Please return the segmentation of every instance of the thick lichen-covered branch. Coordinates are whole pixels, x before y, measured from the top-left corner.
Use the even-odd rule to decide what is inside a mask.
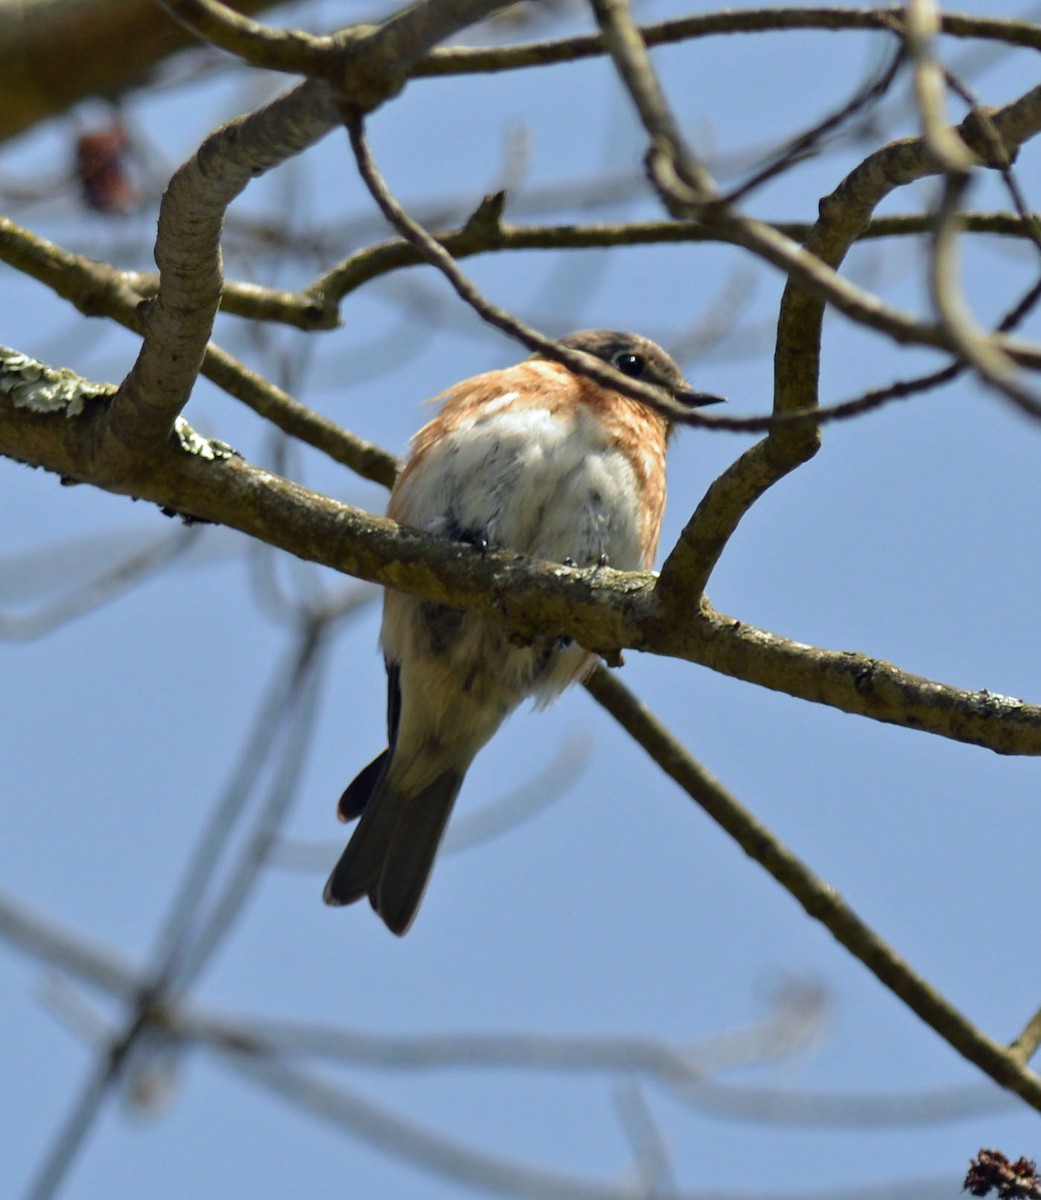
[[[186,516],[226,525],[306,560],[455,607],[479,611],[509,624],[521,637],[547,632],[568,635],[605,656],[627,647],[694,662],[756,684],[873,719],[989,748],[1001,754],[1041,755],[1041,707],[985,691],[971,692],[924,679],[866,655],[825,650],[791,641],[715,612],[706,603],[678,619],[659,599],[653,574],[617,572],[608,568],[582,571],[504,551],[487,553],[415,530],[327,498],[236,457],[214,458],[187,452],[183,440],[171,436],[157,456],[140,465],[95,455],[95,433],[111,394],[106,388],[78,414],[15,405],[10,394],[0,389],[0,453],[77,481],[146,500]]]

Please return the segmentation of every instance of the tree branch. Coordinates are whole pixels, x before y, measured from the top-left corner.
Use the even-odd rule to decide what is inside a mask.
[[[363,477],[390,486],[398,470],[398,460],[380,447],[346,431],[339,425],[304,405],[211,342],[205,348],[200,373],[287,434],[319,450]],[[72,254],[0,217],[0,258],[42,282],[87,316],[104,315],[138,334],[142,331],[141,298],[155,287],[155,277],[125,272],[81,255]]]
[[[589,691],[679,786],[757,862],[795,898],[809,916],[822,923],[835,938],[903,1002],[966,1059],[1041,1112],[1041,1078],[1027,1069],[1017,1055],[984,1034],[911,967],[848,906],[836,890],[819,878],[731,795],[611,673],[601,667],[586,684]]]
[[[558,250],[653,245],[715,243],[737,244],[726,228],[714,228],[694,220],[669,220],[536,226],[516,225],[501,221],[474,226],[469,222],[460,229],[431,235],[456,260],[487,253],[532,250]],[[372,280],[399,270],[429,263],[416,246],[401,238],[364,247],[325,272],[300,293],[290,294],[293,312],[310,293],[310,308],[339,301]],[[932,231],[930,215],[912,213],[872,218],[864,228],[857,241],[923,235]],[[967,232],[1019,238],[1031,238],[1030,222],[1017,215],[1003,212],[970,212],[962,214],[963,227]],[[295,316],[290,318],[248,307],[249,297],[226,296],[221,308],[239,315],[297,323]],[[793,241],[804,241],[813,227],[809,222],[769,222],[770,227]],[[265,303],[262,294],[256,303]]]
[[[703,602],[699,610],[689,604],[678,619],[672,604],[661,604],[653,574],[619,572],[605,567],[586,572],[504,551],[484,553],[339,503],[247,463],[220,445],[197,437],[185,423],[159,456],[136,471],[118,471],[93,453],[97,423],[104,420],[111,387],[88,384],[66,371],[52,387],[42,363],[26,371],[24,356],[0,352],[0,452],[71,479],[154,502],[167,510],[232,527],[300,558],[456,608],[473,610],[505,622],[521,635],[566,634],[592,650],[609,656],[626,647],[688,660],[765,687],[873,719],[977,745],[1005,754],[1041,755],[1041,708],[986,691],[970,692],[911,675],[890,664],[860,654],[824,650],[787,640],[719,613]]]
[[[857,8],[829,6],[791,7],[759,7],[741,11],[730,9],[684,17],[639,27],[640,35],[649,48],[713,35],[812,30],[832,31],[855,30],[892,32],[894,20],[899,21],[904,11],[902,4],[887,7]],[[605,55],[608,51],[603,35],[591,34],[497,48],[454,47],[435,50],[415,66],[413,77],[440,76],[495,72],[565,64]],[[995,41],[1024,48],[1041,49],[1041,28],[1029,21],[944,12],[941,17],[942,33],[956,38]]]
[[[323,51],[328,52],[333,46],[332,38],[313,35],[305,32],[270,26],[254,21],[217,0],[153,0],[171,17],[200,40],[233,54],[256,67],[308,75],[316,72]]]
[[[251,180],[318,141],[335,124],[335,111],[324,83],[307,82],[246,117],[232,121],[206,139],[196,155],[174,173],[161,205],[155,253],[160,272],[159,289],[143,315],[144,344],[113,405],[105,436],[134,451],[147,453],[167,436],[176,416],[182,411],[200,371],[220,299],[222,280],[220,238],[226,208]]]
[[[770,487],[816,452],[819,431],[805,423],[786,428],[782,423],[771,429],[766,439],[749,449],[715,482],[688,523],[661,570],[661,593],[682,606],[703,590],[725,546],[746,512]],[[895,189],[944,170],[924,138],[906,138],[884,147],[865,158],[820,205],[820,216],[798,253],[838,279],[837,270],[851,245],[863,234],[877,205]],[[793,270],[782,298],[774,360],[774,414],[801,414],[816,408],[825,301],[853,315],[835,295],[810,287],[805,273]],[[1008,152],[1041,130],[1041,87],[987,116]],[[751,250],[771,260],[777,251],[790,256],[793,244],[782,234],[761,223],[732,215],[725,220],[730,230]],[[987,142],[979,136],[977,116],[970,114],[958,127],[961,137],[980,154]],[[947,348],[961,354],[958,337],[945,327],[941,338]],[[997,353],[1006,354],[1010,343],[996,333],[987,340]],[[901,342],[904,338],[890,325],[889,334]],[[990,154],[985,165],[1000,166]],[[879,329],[877,319],[865,322]]]
[[[220,237],[226,208],[251,180],[313,145],[337,123],[332,91],[358,109],[368,111],[399,91],[411,66],[436,43],[500,6],[503,0],[418,0],[375,27],[353,27],[339,34],[324,70],[330,82],[311,79],[250,115],[232,121],[206,139],[195,156],[174,173],[161,205],[155,255],[160,272],[160,286],[144,317],[145,341],[134,365],[115,398],[98,448],[103,451],[147,453],[169,436],[174,420],[183,408],[199,372],[220,299],[222,280]],[[209,0],[203,5],[186,0],[182,9],[205,13],[219,24],[224,7]],[[254,45],[255,28],[242,35]]]

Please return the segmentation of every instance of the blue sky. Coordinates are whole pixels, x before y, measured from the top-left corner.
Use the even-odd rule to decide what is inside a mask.
[[[520,711],[476,761],[460,799],[458,820],[509,793],[570,752],[583,769],[555,803],[499,838],[440,862],[414,931],[397,941],[364,909],[326,910],[319,901],[324,874],[271,865],[191,994],[196,1003],[254,1017],[286,1017],[383,1035],[512,1031],[532,1035],[635,1035],[689,1045],[763,1021],[776,994],[796,983],[823,991],[827,1013],[797,1052],[722,1075],[731,1084],[840,1098],[978,1086],[981,1108],[998,1094],[851,958],[653,766],[582,690],[570,692],[548,714]],[[289,652],[294,632],[258,600],[258,579],[271,569],[289,595],[344,592],[361,585],[253,551],[238,534],[205,529],[189,551],[120,597],[41,638],[0,647],[0,740],[6,781],[0,871],[8,894],[136,964],[146,963],[194,847],[236,763],[261,697]],[[827,430],[821,454],[770,492],[743,521],[708,589],[718,609],[800,641],[868,653],[943,682],[1036,700],[1040,429],[970,380]],[[918,969],[998,1040],[1012,1038],[1041,1001],[1036,952],[1038,765],[843,715],[677,662],[630,654],[622,677],[707,766]],[[713,1196],[783,1195],[917,1181],[916,1190],[954,1196],[968,1159],[982,1144],[1033,1155],[1037,1118],[1017,1103],[952,1122],[880,1128],[724,1120],[686,1106],[661,1085],[613,1071],[583,1075],[517,1069],[396,1070],[318,1065],[313,1069],[405,1118],[479,1150],[607,1184],[633,1178],[636,1085],[683,1192]],[[202,1050],[182,1055],[169,1107],[150,1116],[109,1098],[67,1180],[63,1196],[200,1194],[457,1196],[467,1189],[299,1113]],[[514,191],[517,222],[656,217],[653,199],[525,216],[523,202],[549,186],[638,169],[642,137],[605,62],[572,67],[414,84],[371,122],[372,149],[397,195],[418,210],[449,197],[464,214],[501,178],[506,145],[527,143],[528,171]],[[734,413],[766,412],[772,384],[770,337],[782,280],[732,247],[695,247],[481,257],[464,265],[486,292],[552,334],[594,325],[636,329],[670,346],[719,311],[738,281],[751,292],[732,339],[683,364],[697,386],[729,396]],[[287,330],[252,339],[232,317],[219,321],[216,340],[320,411],[398,453],[426,415],[421,403],[459,378],[517,360],[524,353],[470,315],[427,270],[395,274],[346,300],[341,329],[308,339]],[[841,104],[882,55],[877,35],[788,33],[707,39],[656,53],[664,83],[693,144],[713,165],[760,150]],[[156,510],[0,461],[0,612],[30,611],[44,599],[44,561],[69,588],[132,551],[179,534]],[[0,1105],[12,1195],[25,1191],[96,1058],[34,962],[8,950],[0,955]],[[325,663],[311,742],[283,833],[335,857],[342,834],[333,810],[342,785],[383,746],[383,698],[374,601],[340,631]],[[134,339],[102,322],[86,322],[42,287],[3,267],[4,343],[95,379],[119,380],[133,358]],[[232,212],[311,230],[373,213],[337,133],[314,152],[250,189]],[[256,105],[279,81],[231,74],[129,103],[130,126],[172,167],[223,119]],[[64,247],[144,267],[155,217],[149,209],[118,223],[81,215],[70,196],[8,213]],[[936,364],[828,318],[821,398],[830,404]],[[663,549],[669,547],[710,481],[750,440],[742,435],[681,432],[673,445]],[[970,298],[981,320],[995,320],[1037,274],[1031,246],[979,240],[963,252]],[[757,192],[746,209],[766,219],[804,219],[867,149],[846,145]],[[895,303],[925,312],[922,245],[892,240],[855,249],[845,269]],[[269,430],[234,401],[201,383],[185,415],[261,464],[274,463]],[[1037,82],[1025,54],[982,63],[961,43],[943,49],[987,103],[1001,104]],[[71,141],[70,118],[3,148],[0,184],[60,171]],[[310,451],[291,453],[285,473],[345,501],[381,510],[383,493]],[[228,254],[228,276],[294,287],[358,245],[341,231],[322,260],[300,267]],[[934,195],[929,183],[894,196],[886,211],[921,211]],[[971,195],[972,207],[1008,207],[990,181]],[[1029,195],[1037,175],[1037,151],[1028,146],[1018,168]],[[119,1023],[120,1008],[79,990],[95,1015]],[[657,3],[640,8],[645,20],[701,9]],[[915,131],[912,113],[896,111],[888,137]],[[546,32],[588,28],[580,10]]]

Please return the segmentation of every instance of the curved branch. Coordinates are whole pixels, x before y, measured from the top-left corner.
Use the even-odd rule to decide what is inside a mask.
[[[231,122],[207,138],[195,156],[175,172],[162,201],[155,252],[161,283],[143,318],[145,342],[111,409],[109,436],[121,445],[147,452],[168,435],[174,421],[183,408],[200,371],[220,299],[222,284],[220,237],[226,208],[251,180],[313,144],[328,132],[337,119],[326,85],[309,81],[246,117]]]
[[[160,287],[144,318],[145,341],[135,363],[112,404],[98,449],[147,453],[168,436],[199,372],[220,300],[222,281],[220,239],[225,211],[252,180],[314,144],[338,122],[333,93],[360,110],[369,111],[401,89],[410,67],[439,41],[499,7],[503,0],[417,0],[377,26],[350,27],[335,39],[335,47],[322,69],[328,79],[311,79],[253,113],[233,121],[207,138],[196,154],[175,173],[162,200],[155,252],[160,274]],[[224,7],[207,0],[202,6],[211,18]],[[199,4],[189,2],[184,7],[197,11]]]
[[[322,53],[330,48],[332,39],[295,30],[269,26],[252,20],[217,0],[154,0],[168,15],[201,40],[235,55],[252,65],[270,70],[309,74],[318,66]]]
[[[727,542],[750,507],[766,490],[817,451],[819,430],[804,424],[772,428],[766,439],[749,449],[716,481],[688,523],[662,569],[660,588],[667,603],[681,605],[702,592]],[[934,154],[925,138],[908,138],[887,145],[865,158],[820,205],[820,216],[799,252],[820,265],[821,270],[834,275],[850,247],[863,234],[877,205],[895,189],[944,170],[944,162]],[[809,288],[804,274],[793,271],[782,298],[774,362],[774,414],[803,413],[816,407],[825,300],[841,308],[837,298]],[[1006,155],[1041,130],[1041,88],[1036,88],[1000,110],[988,114],[988,127],[998,131]],[[772,261],[778,250],[791,256],[793,247],[783,235],[763,224],[731,215],[726,221],[752,251]],[[957,127],[962,140],[978,154],[985,165],[992,165],[993,149],[980,133],[978,116],[973,112]],[[949,329],[944,329],[942,342],[957,354],[962,348]],[[988,343],[1004,355],[1006,342],[993,334]]]

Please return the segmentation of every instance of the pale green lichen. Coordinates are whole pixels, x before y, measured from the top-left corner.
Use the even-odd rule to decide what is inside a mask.
[[[174,429],[183,450],[206,460],[215,461],[237,456],[238,452],[228,444],[218,439],[205,438],[193,429],[184,418],[180,416],[176,418]]]
[[[55,368],[0,344],[0,394],[10,396],[15,407],[42,413],[63,412],[70,418],[82,413],[87,402],[102,397],[113,395],[117,390],[116,385],[91,383],[67,368]],[[177,416],[174,425],[174,430],[183,451],[210,461],[216,461],[236,456],[237,452],[229,445],[217,439],[205,438],[194,430],[183,417]]]
[[[87,402],[105,396],[111,396],[116,390],[115,385],[91,383],[67,368],[53,368],[40,361],[6,347],[0,346],[0,393],[10,396],[15,407],[27,409],[39,413],[54,413],[63,411],[69,419],[82,413]]]
[[[982,689],[970,697],[970,706],[977,713],[985,715],[997,715],[1024,707],[1024,701],[985,689]]]

